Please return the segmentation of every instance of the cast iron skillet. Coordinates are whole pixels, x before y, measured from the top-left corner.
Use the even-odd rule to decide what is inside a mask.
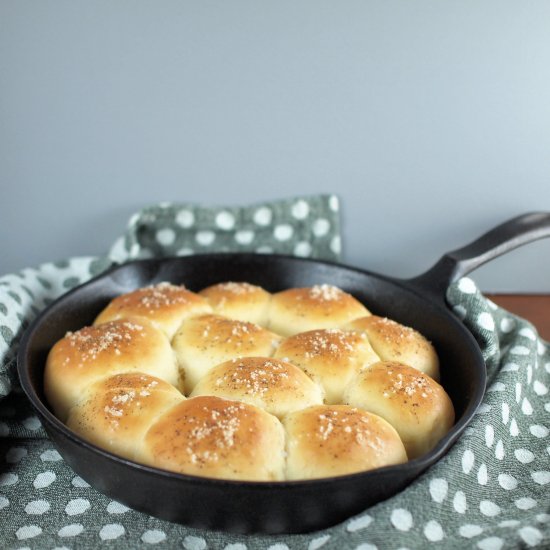
[[[447,452],[472,418],[483,397],[486,381],[485,366],[476,340],[445,305],[444,293],[449,284],[487,261],[523,244],[550,235],[550,213],[531,213],[516,218],[501,225],[465,247],[445,255],[426,273],[410,280],[402,280],[332,263],[274,255],[236,254],[216,254],[138,261],[116,267],[68,293],[52,304],[36,320],[23,337],[18,356],[18,367],[22,385],[47,432],[73,470],[98,490],[133,508],[161,518],[196,527],[246,533],[300,533],[328,527],[400,491]],[[373,471],[320,480],[284,482],[240,482],[208,479],[166,472],[121,458],[86,442],[72,432],[52,414],[43,394],[43,370],[48,349],[69,330],[75,330],[91,323],[100,310],[115,296],[142,286],[162,281],[181,282],[193,291],[226,280],[246,280],[272,291],[324,283],[336,285],[357,297],[372,311],[416,328],[434,343],[441,360],[443,385],[452,398],[456,411],[456,425],[430,453],[402,465],[387,467]]]

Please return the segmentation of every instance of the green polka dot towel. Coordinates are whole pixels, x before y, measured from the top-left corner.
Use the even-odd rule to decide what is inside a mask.
[[[449,453],[403,492],[330,529],[305,535],[281,536],[249,536],[203,531],[167,522],[134,511],[92,489],[67,466],[47,438],[16,382],[14,359],[19,338],[31,319],[54,298],[117,262],[137,258],[222,250],[270,251],[337,260],[340,249],[337,198],[323,195],[241,208],[201,208],[190,205],[163,205],[147,208],[132,218],[127,231],[105,258],[76,258],[0,277],[0,491],[0,548],[95,548],[103,544],[113,548],[163,548],[247,550],[327,549],[474,548],[493,550],[512,548],[547,548],[550,544],[550,446],[549,442],[550,384],[550,346],[540,339],[533,325],[500,309],[481,295],[472,279],[465,278],[448,288],[447,302],[476,337],[486,361],[489,380],[484,401],[466,432]]]

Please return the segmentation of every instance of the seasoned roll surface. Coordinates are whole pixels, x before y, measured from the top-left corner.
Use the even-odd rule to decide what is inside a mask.
[[[213,285],[199,292],[199,294],[207,300],[215,313],[227,317],[237,320],[251,322],[259,325],[263,327],[267,327],[268,321],[268,309],[271,298],[271,294],[261,287],[244,282],[226,282]]]
[[[119,296],[113,299],[103,311],[97,317],[94,324],[130,317],[144,317],[156,327],[161,330],[171,339],[174,334],[184,320],[193,316],[211,312],[212,310],[207,301],[202,297],[190,291],[179,285],[165,282],[142,288]]]
[[[103,379],[88,387],[79,402],[70,409],[66,425],[92,443],[126,458],[135,459],[136,449],[153,421],[165,411],[186,398],[172,385],[158,378],[141,373],[122,373]]]
[[[93,325],[68,333],[49,351],[44,372],[44,392],[55,414],[82,438],[119,456],[162,469],[183,474],[229,480],[264,481],[311,479],[344,475],[402,463],[430,451],[454,424],[454,406],[444,389],[436,382],[441,367],[435,348],[423,335],[394,321],[373,315],[352,295],[329,284],[289,289],[275,293],[245,282],[221,282],[194,293],[180,285],[161,283],[118,296],[99,314]]]
[[[91,327],[86,327],[74,332],[70,332],[51,349],[47,359],[44,376],[45,394],[56,415],[65,421],[69,408],[77,402],[85,389],[91,384],[104,377],[115,374],[137,371],[156,376],[175,386],[180,388],[180,378],[173,352],[165,335],[151,325],[138,319],[114,321]]]
[[[179,364],[186,373],[185,385],[191,392],[197,383],[211,368],[220,363],[235,358],[251,356],[271,356],[280,339],[279,336],[255,324],[231,319],[217,315],[204,315],[187,320],[174,336],[172,343]]]
[[[322,329],[300,333],[285,339],[277,349],[274,356],[287,361],[301,368],[307,375],[321,384],[325,391],[327,403],[332,404],[341,402],[344,389],[354,375],[367,365],[377,362],[379,358],[373,350],[366,336],[361,333],[336,329]]]
[[[418,369],[437,381],[439,380],[439,360],[434,348],[430,342],[419,332],[387,318],[372,315],[357,319],[346,325],[346,329],[364,332],[376,353],[385,361],[396,361]]]
[[[415,458],[431,450],[435,445],[450,429],[454,423],[454,409],[451,400],[443,388],[432,378],[412,367],[394,362],[379,362],[362,371],[348,386],[344,394],[344,402],[374,413],[388,421],[398,432],[407,450],[409,458]]]
[[[403,444],[396,431],[388,422],[375,415],[357,408],[344,405],[314,406],[288,415],[284,421],[287,434],[287,479],[308,479],[337,476],[405,462],[407,457]]]
[[[199,396],[184,401],[160,417],[149,429],[144,439],[140,457],[143,462],[175,472],[215,478],[266,481],[280,480],[284,478],[284,430],[277,418],[258,408],[245,403],[227,400],[212,396]]]
[[[270,302],[269,315],[269,329],[284,336],[289,336],[314,329],[335,328],[347,323],[356,318],[371,314],[366,307],[349,294],[332,285],[324,284],[306,288],[295,288],[282,291],[274,294]]]
[[[213,395],[229,399],[242,401],[257,406],[278,417],[315,404],[322,404],[324,392],[320,385],[316,384],[299,368],[289,363],[272,358],[258,357],[250,357],[239,359],[234,359],[218,365],[211,370],[199,381],[191,395]]]

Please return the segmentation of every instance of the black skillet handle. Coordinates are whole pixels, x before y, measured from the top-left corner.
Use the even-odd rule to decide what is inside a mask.
[[[533,212],[518,216],[496,227],[465,246],[444,255],[434,266],[424,273],[408,281],[413,287],[418,287],[439,300],[444,300],[446,290],[451,283],[466,275],[485,263],[522,245],[550,236],[550,212]]]

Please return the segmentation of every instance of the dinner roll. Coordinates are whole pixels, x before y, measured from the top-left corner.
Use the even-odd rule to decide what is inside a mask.
[[[215,313],[224,316],[237,320],[255,323],[266,328],[268,320],[268,308],[271,297],[271,294],[262,288],[245,282],[224,282],[206,288],[198,293],[207,300]]]
[[[101,380],[89,386],[85,389],[79,402],[70,409],[66,425],[82,436],[88,441],[125,458],[134,459],[136,447],[143,438],[148,428],[159,415],[185,398],[175,387],[160,379],[141,373],[134,372],[115,375]]]
[[[389,422],[398,432],[404,444],[410,459],[420,456],[432,449],[454,424],[454,410],[452,402],[443,388],[429,376],[409,366],[395,362],[379,362],[362,371],[349,384],[344,394],[344,402],[364,409],[380,416]]]
[[[322,329],[300,333],[283,340],[273,356],[287,361],[299,367],[314,380],[319,382],[325,390],[327,404],[332,404],[341,402],[344,389],[352,378],[364,367],[380,360],[370,345],[366,336],[362,333],[337,329]]]
[[[165,335],[148,323],[140,320],[129,319],[114,321],[91,327],[85,327],[75,332],[70,332],[51,349],[47,358],[44,376],[44,387],[46,396],[55,413],[61,420],[66,421],[68,409],[79,400],[87,386],[105,377],[119,373],[137,371],[156,376],[177,387],[181,386],[179,372],[172,349]]]
[[[184,401],[162,415],[149,429],[145,436],[139,458],[144,463],[179,473],[216,478],[258,481],[282,480],[284,475],[284,429],[277,418],[258,408],[248,404],[227,400],[212,396],[199,396]]]
[[[162,330],[170,340],[176,331],[184,320],[193,316],[206,313],[210,313],[212,309],[204,298],[186,289],[182,286],[176,285],[167,282],[163,282],[158,284],[138,289],[132,292],[121,295],[113,299],[95,320],[94,324],[130,317],[143,317],[150,321],[155,327]]]
[[[184,322],[174,337],[172,343],[179,364],[185,373],[185,383],[188,391],[192,391],[199,380],[213,367],[218,364],[234,358],[249,356],[270,356],[280,340],[279,336],[255,324],[246,322],[233,320],[217,315],[210,314],[191,318]]]
[[[373,315],[357,319],[348,324],[345,328],[358,331],[365,331],[372,346],[383,361],[396,361],[413,367],[427,374],[435,380],[439,381],[439,360],[433,345],[422,335],[417,331],[387,318]]]
[[[404,446],[395,429],[387,422],[378,416],[356,408],[344,405],[319,405],[289,414],[284,420],[287,437],[287,459],[286,478],[290,480],[329,477],[353,473],[406,462],[407,458]]]
[[[332,285],[324,284],[306,288],[293,288],[276,293],[272,297],[269,308],[269,329],[284,336],[288,336],[315,329],[330,328],[338,327],[356,318],[369,315],[369,311],[351,295]]]
[[[196,385],[191,395],[213,395],[224,398],[242,401],[264,409],[271,414],[281,417],[290,412],[316,404],[322,404],[324,393],[320,385],[313,382],[304,372],[294,365],[277,359],[261,357],[248,357],[239,359],[234,359],[218,365],[208,372]]]

